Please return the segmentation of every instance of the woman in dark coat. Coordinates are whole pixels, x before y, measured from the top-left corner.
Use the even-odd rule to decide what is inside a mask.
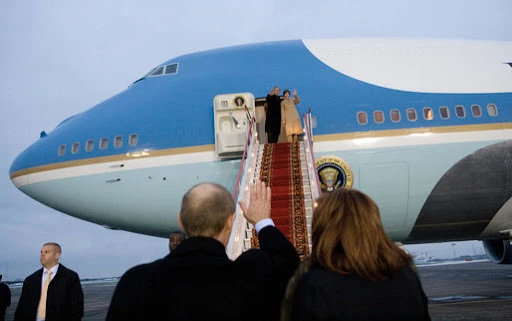
[[[310,258],[302,263],[294,277],[290,280],[282,312],[282,320],[306,320],[310,321],[319,320],[430,320],[428,309],[428,301],[415,270],[412,259],[405,251],[397,246],[386,234],[380,219],[379,209],[373,200],[362,192],[351,189],[340,188],[320,196],[313,216],[312,227],[312,253]]]

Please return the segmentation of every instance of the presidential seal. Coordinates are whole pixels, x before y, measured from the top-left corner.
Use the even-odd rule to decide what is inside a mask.
[[[316,160],[316,166],[322,191],[325,192],[330,192],[334,190],[339,187],[351,188],[353,184],[353,174],[351,169],[347,162],[340,158],[335,156],[323,156]]]
[[[242,96],[236,96],[233,100],[234,105],[239,108],[243,107],[245,104],[245,98]]]

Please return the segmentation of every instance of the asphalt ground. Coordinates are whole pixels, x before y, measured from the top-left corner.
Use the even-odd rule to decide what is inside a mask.
[[[460,264],[417,267],[424,290],[429,299],[429,310],[432,320],[512,320],[512,265],[502,265],[489,262],[473,262],[464,264]]]
[[[429,309],[432,320],[512,320],[512,265],[499,265],[487,261],[485,262],[471,262],[459,264],[424,266],[418,266],[418,272],[425,292],[429,298]],[[116,285],[115,281],[105,283],[83,284],[85,303],[85,312],[84,321],[96,321],[105,320],[108,307]],[[11,321],[21,292],[21,288],[11,289],[12,295],[12,305],[7,311],[6,320]]]

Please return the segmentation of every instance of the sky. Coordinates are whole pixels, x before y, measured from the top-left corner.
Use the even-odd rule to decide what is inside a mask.
[[[111,230],[58,212],[35,201],[16,189],[9,179],[9,168],[15,157],[37,139],[41,131],[50,131],[63,119],[88,109],[123,90],[155,66],[171,58],[192,52],[249,43],[291,39],[318,38],[388,37],[439,38],[512,41],[512,0],[434,0],[428,1],[370,0],[329,0],[325,1],[285,0],[171,1],[167,0],[117,1],[91,0],[87,1],[27,0],[27,1],[0,1],[0,109],[1,152],[0,161],[0,272],[6,280],[23,279],[40,267],[39,254],[42,244],[48,241],[56,241],[63,247],[61,263],[78,272],[81,278],[90,278],[119,276],[132,266],[158,259],[168,253],[167,239]],[[414,254],[441,257],[484,252],[479,242],[468,242],[419,245],[406,247]]]

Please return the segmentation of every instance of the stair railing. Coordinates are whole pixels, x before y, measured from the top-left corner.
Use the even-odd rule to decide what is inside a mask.
[[[305,137],[304,135],[305,145],[306,159],[308,171],[309,179],[311,183],[312,191],[311,189],[312,195],[314,200],[319,197],[321,193],[321,189],[318,174],[316,167],[315,159],[313,149],[313,133],[312,128],[316,126],[316,117],[312,116],[311,109],[312,108],[308,108],[308,114],[303,114],[304,124],[304,129]]]
[[[255,125],[256,121],[254,117],[250,113],[249,109],[245,105],[246,116],[249,123],[248,130],[245,142],[244,150],[241,161],[240,167],[238,172],[237,179],[235,187],[233,194],[233,198],[236,200],[238,196],[239,190],[241,183],[242,176],[245,172],[247,161],[246,163],[247,154],[253,150],[254,145],[260,145],[254,143],[257,137],[257,133],[255,130]]]
[[[247,107],[245,107],[247,117],[249,121],[249,126],[243,153],[235,187],[233,193],[233,197],[236,202],[236,215],[229,241],[226,250],[227,255],[232,259],[234,259],[242,253],[244,248],[245,233],[248,223],[244,216],[238,203],[242,199],[248,207],[249,206],[250,200],[246,193],[249,189],[256,166],[257,156],[259,145],[258,134],[255,129],[256,120],[250,113]]]

